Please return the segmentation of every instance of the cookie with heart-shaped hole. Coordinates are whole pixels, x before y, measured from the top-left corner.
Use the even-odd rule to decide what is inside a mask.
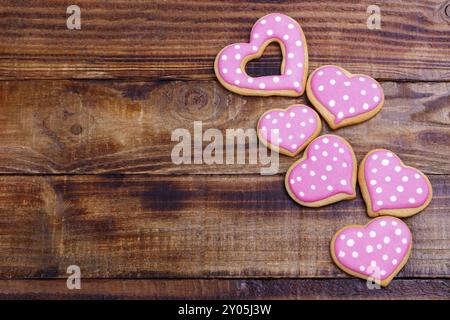
[[[346,70],[340,67],[332,65],[326,65],[319,68],[312,72],[308,79],[306,91],[308,98],[313,105],[324,118],[331,128],[334,129],[363,122],[375,116],[381,109],[384,103],[384,94],[381,85],[375,80],[367,75],[357,74],[352,74]]]
[[[412,248],[412,237],[411,232],[406,224],[398,218],[385,216],[373,219],[366,226],[356,225],[350,225],[343,228],[336,232],[331,242],[330,249],[332,258],[338,267],[347,273],[358,278],[367,279],[386,287],[407,262]]]
[[[250,43],[237,43],[229,45],[222,49],[216,57],[214,67],[217,78],[224,87],[231,91],[242,95],[259,96],[271,96],[275,95],[296,97],[302,95],[305,89],[308,67],[308,53],[305,36],[301,27],[295,20],[288,16],[280,13],[273,13],[260,18],[253,26],[250,37]],[[275,75],[256,77],[249,76],[245,70],[246,64],[251,60],[260,58],[268,45],[273,42],[277,42],[281,48],[282,54],[281,75]]]
[[[389,215],[404,218],[418,213],[426,208],[430,202],[432,197],[432,186],[427,176],[417,169],[409,166],[404,165],[400,158],[391,151],[384,149],[376,149],[369,152],[363,159],[359,167],[358,180],[364,200],[366,204],[367,212],[370,217],[374,217],[384,215]]]
[[[347,141],[340,137],[335,135],[323,135],[313,140],[308,146],[302,158],[295,162],[288,170],[285,179],[285,186],[288,193],[294,201],[304,206],[313,207],[318,207],[344,200],[354,199],[356,195],[355,189],[357,173],[357,162],[352,147]]]
[[[293,157],[299,153],[315,138],[319,135],[322,127],[321,120],[318,114],[311,108],[305,105],[298,104],[290,106],[286,109],[272,109],[264,113],[260,118],[257,125],[257,130],[258,138],[268,147],[277,152]]]

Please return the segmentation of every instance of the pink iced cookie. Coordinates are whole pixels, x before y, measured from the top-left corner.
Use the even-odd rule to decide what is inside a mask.
[[[334,236],[331,242],[331,254],[334,261],[339,268],[351,275],[364,279],[369,279],[386,287],[390,282],[405,265],[409,257],[412,246],[412,235],[407,225],[400,219],[393,217],[378,217],[369,222],[366,226],[350,225],[339,230]]]
[[[313,140],[308,146],[302,158],[294,163],[289,169],[285,178],[285,186],[289,194],[297,203],[310,207],[319,207],[346,199],[353,199],[356,195],[355,191],[357,164],[355,156],[351,146],[341,137],[334,135],[323,135]]]
[[[405,217],[413,215],[421,211],[430,203],[432,196],[432,187],[427,177],[421,172],[413,167],[405,166],[397,155],[388,150],[382,149],[377,149],[369,152],[364,158],[361,163],[358,176],[358,180],[367,209],[368,215],[372,217],[383,215],[388,215],[400,217]]]
[[[276,95],[289,96],[300,96],[304,92],[307,75],[308,65],[308,55],[305,37],[299,24],[291,18],[283,14],[277,13],[273,13],[260,18],[255,24],[252,29],[249,43],[235,43],[224,48],[220,51],[215,60],[215,73],[222,85],[231,91],[244,95],[255,95],[266,96]],[[283,54],[283,61],[281,67],[281,74],[272,76],[252,77],[246,73],[245,68],[248,61],[261,57],[265,49],[270,43],[275,41],[279,43]]]
[[[316,112],[308,106],[302,105],[293,105],[286,109],[273,109],[268,111],[261,116],[258,122],[257,128],[258,138],[268,147],[280,153],[290,156],[295,156],[308,145],[311,140],[318,136],[322,127],[320,118]]]
[[[369,76],[358,74],[353,75],[344,69],[336,66],[328,65],[317,69],[310,75],[307,85],[307,94],[310,101],[333,129],[366,121],[376,115],[382,108],[384,101],[384,96],[383,91],[379,83]]]

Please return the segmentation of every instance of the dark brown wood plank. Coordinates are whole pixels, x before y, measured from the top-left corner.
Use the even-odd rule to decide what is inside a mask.
[[[376,2],[381,8],[381,30],[368,30],[366,21],[368,17],[367,8],[375,3],[371,0],[357,1],[291,1],[243,2],[239,0],[215,1],[190,1],[180,0],[158,1],[108,1],[80,0],[75,3],[81,7],[82,30],[68,30],[66,26],[66,9],[69,3],[62,0],[36,0],[32,1],[3,1],[0,5],[0,79],[60,79],[87,78],[92,79],[131,78],[162,79],[171,78],[184,79],[213,78],[213,59],[221,48],[230,43],[247,41],[252,25],[259,17],[272,12],[283,12],[295,18],[303,26],[308,42],[312,69],[325,64],[338,64],[355,72],[367,73],[377,78],[399,80],[450,80],[449,10],[447,2],[440,0],[413,2],[386,0]],[[258,73],[273,73],[278,70],[277,55],[272,50],[265,61],[254,71]]]
[[[81,290],[67,290],[65,280],[0,280],[0,299],[194,299],[313,299],[408,299],[415,300],[420,299],[449,300],[450,279],[396,279],[386,288],[379,290],[369,290],[364,281],[357,279],[285,279],[263,280],[241,279],[214,279],[210,280],[198,279],[164,279],[142,280],[114,279],[103,280],[99,279],[81,280]]]
[[[366,224],[368,220],[360,194],[355,201],[342,202],[319,209],[302,207],[294,203],[284,191],[282,176],[231,175],[211,176],[182,176],[178,177],[130,175],[126,176],[0,176],[0,279],[65,277],[67,267],[74,264],[80,266],[83,278],[209,278],[213,277],[254,278],[274,277],[295,278],[346,278],[347,276],[335,267],[329,255],[329,241],[337,230],[347,224]],[[449,278],[450,256],[450,221],[447,216],[450,199],[450,176],[430,176],[435,195],[429,207],[421,213],[406,220],[414,235],[414,243],[411,258],[398,278]]]
[[[244,97],[227,92],[215,81],[163,82],[59,81],[7,81],[0,84],[0,173],[141,173],[162,174],[257,173],[268,164],[249,164],[248,156],[244,165],[234,164],[191,164],[175,165],[171,159],[171,151],[178,142],[170,140],[173,131],[178,128],[186,128],[193,137],[194,121],[203,121],[203,132],[210,128],[217,128],[225,137],[227,129],[244,129],[255,128],[259,116],[266,110],[305,101],[304,99]],[[386,98],[386,104],[380,114],[368,122],[334,131],[348,140],[352,144],[359,160],[371,149],[382,147],[394,150],[407,164],[415,166],[427,173],[450,174],[450,163],[447,158],[450,153],[450,83],[403,83],[383,82]],[[285,172],[294,159],[284,156],[280,157],[280,172]]]

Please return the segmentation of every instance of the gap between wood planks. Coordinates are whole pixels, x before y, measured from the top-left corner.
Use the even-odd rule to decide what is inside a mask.
[[[170,82],[174,81],[193,82],[208,82],[217,80],[215,76],[211,76],[210,78],[198,78],[170,77],[165,77],[157,79],[151,78],[139,77],[121,78],[117,79],[111,78],[79,78],[75,77],[57,78],[36,78],[24,79],[18,78],[4,79],[0,78],[0,82],[29,82],[40,81],[45,82],[60,81],[64,81],[107,82],[135,83],[146,82]],[[424,83],[449,83],[450,79],[444,79],[440,80],[436,79],[429,80],[415,79],[400,79],[378,78],[373,78],[381,83],[413,83],[417,84]],[[315,70],[311,69],[309,73]]]

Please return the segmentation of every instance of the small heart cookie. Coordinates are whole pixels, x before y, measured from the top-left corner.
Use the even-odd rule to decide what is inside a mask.
[[[365,121],[376,115],[382,108],[384,101],[384,94],[382,88],[378,82],[369,76],[358,74],[353,75],[344,69],[337,66],[328,65],[317,68],[310,76],[307,85],[307,95],[309,99],[314,106],[325,119],[332,129],[336,129],[344,126],[351,125]]]
[[[333,135],[323,135],[313,140],[308,146],[302,158],[295,162],[289,169],[285,178],[285,186],[289,194],[293,200],[302,205],[310,207],[318,207],[343,200],[348,199],[352,199],[356,197],[355,188],[356,183],[357,163],[353,150],[349,143],[339,136]]]
[[[369,152],[362,161],[359,170],[358,179],[362,194],[366,204],[368,215],[372,217],[383,215],[389,215],[399,217],[407,217],[415,214],[423,210],[430,203],[432,196],[432,187],[427,177],[420,171],[412,167],[405,166],[397,155],[388,150],[382,149],[377,149]]]
[[[367,279],[378,282],[383,286],[387,286],[403,267],[408,260],[412,246],[412,235],[407,225],[400,219],[393,217],[378,217],[369,222],[366,226],[352,225],[344,227],[337,232],[332,239],[331,244],[331,256],[338,267],[347,273],[358,278]]]
[[[299,24],[293,19],[283,14],[277,13],[272,13],[261,18],[255,23],[252,29],[249,43],[237,43],[229,45],[220,51],[215,60],[215,72],[218,79],[223,86],[229,90],[242,95],[265,96],[279,95],[284,96],[298,96],[302,95],[305,89],[308,67],[308,54],[305,37]],[[256,77],[251,77],[246,73],[245,68],[248,61],[261,57],[265,49],[271,42],[276,42],[280,45],[283,57],[280,75]]]
[[[273,109],[268,111],[261,116],[257,125],[257,130],[258,138],[268,147],[280,153],[293,157],[305,148],[313,139],[319,135],[322,126],[320,118],[316,112],[308,106],[299,104],[290,106],[286,109]]]

